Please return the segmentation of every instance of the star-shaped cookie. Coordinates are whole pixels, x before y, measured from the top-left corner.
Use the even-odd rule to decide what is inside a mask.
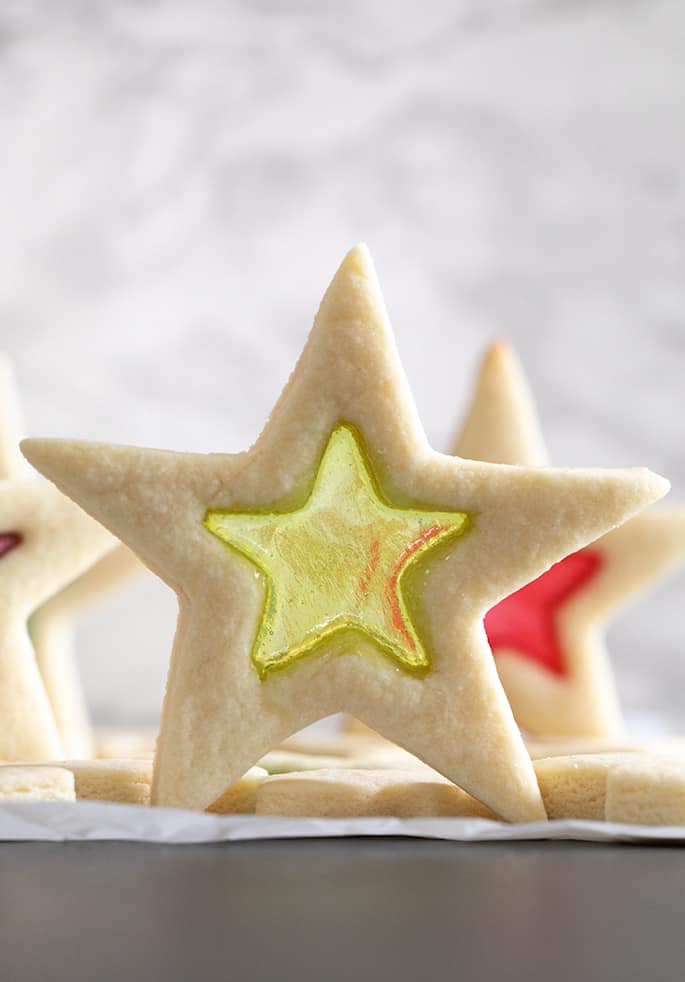
[[[2,601],[0,621],[0,758],[7,761],[60,759],[61,743],[27,630],[27,621],[32,612],[111,548],[113,539],[107,532],[53,486],[36,480],[0,481],[0,594]]]
[[[346,711],[421,758],[505,818],[513,821],[543,818],[544,811],[532,766],[498,679],[482,623],[486,611],[562,557],[584,545],[667,491],[667,482],[647,471],[566,471],[501,467],[439,455],[428,446],[406,383],[370,255],[361,245],[347,255],[326,293],[303,354],[263,432],[249,451],[235,455],[175,453],[77,441],[29,440],[22,445],[29,460],[124,541],[179,594],[179,618],[158,742],[152,798],[155,804],[205,808],[283,738],[322,717]],[[394,559],[372,546],[386,508],[407,532],[393,543]],[[394,615],[366,605],[365,585],[400,603],[398,634],[390,630]],[[448,526],[443,540],[409,563],[415,541],[434,526]],[[322,507],[317,499],[320,485],[330,481],[342,490]],[[406,635],[418,637],[423,653],[418,666]],[[283,601],[303,608],[296,618],[278,610]],[[355,503],[348,481],[361,481],[361,503]],[[320,595],[330,589],[340,603],[328,607]],[[303,545],[293,546],[296,524],[302,524]],[[338,616],[347,624],[327,634]],[[316,504],[311,523],[300,519]],[[329,460],[343,446],[343,462]],[[403,659],[387,648],[402,647]],[[425,527],[415,514],[425,512]]]
[[[111,536],[65,498],[55,495],[55,488],[37,484],[32,492],[43,503],[36,513],[37,526],[52,508],[57,508],[54,520],[66,515],[67,524],[63,533],[55,529],[55,541],[64,556],[64,572],[54,577],[53,588],[39,594],[49,598],[34,610],[35,596],[21,609],[30,611],[29,631],[42,681],[53,715],[62,749],[52,757],[73,757],[88,756],[92,749],[91,732],[71,646],[71,627],[74,613],[81,607],[94,600],[141,565],[127,548],[115,545]],[[12,487],[22,487],[29,478],[29,468],[19,450],[21,415],[14,375],[8,359],[0,357],[0,515],[9,500],[21,494]],[[10,530],[6,535],[20,535],[23,549],[13,558],[22,571],[26,569],[21,561],[27,548],[24,538],[32,545],[39,540],[28,523],[19,533]],[[32,759],[25,753],[12,756],[15,737],[9,735],[9,726],[4,735],[0,730],[0,759]],[[45,714],[42,708],[36,716],[44,733],[40,739],[47,748],[53,742],[44,735],[54,729],[44,721]],[[55,558],[47,549],[40,559],[48,575]],[[75,529],[77,541],[72,544],[63,542],[62,535],[69,535],[69,528]],[[30,738],[25,734],[17,738],[20,746],[31,746]],[[43,706],[45,700],[34,692],[32,701]],[[10,680],[15,669],[10,667],[8,671],[9,699],[12,693]],[[31,715],[25,720],[30,731]],[[0,558],[2,558],[2,538],[0,534]],[[24,633],[20,625],[13,625],[20,633]],[[29,566],[31,581],[36,576]],[[63,508],[55,506],[62,498]],[[6,529],[9,520],[3,517]],[[27,554],[27,564],[33,561]],[[0,563],[0,578],[4,568]]]
[[[554,737],[620,737],[622,722],[602,632],[609,618],[641,590],[685,560],[685,507],[662,506],[647,510],[566,559],[496,606],[486,617],[485,625],[503,684],[518,723],[531,734]],[[489,349],[482,364],[473,400],[453,451],[458,456],[511,465],[545,465],[548,459],[531,394],[516,356],[506,344],[498,341]]]

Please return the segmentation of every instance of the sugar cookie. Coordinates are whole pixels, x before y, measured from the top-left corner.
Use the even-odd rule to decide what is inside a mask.
[[[261,784],[257,793],[256,814],[261,815],[277,815],[293,817],[362,817],[383,815],[407,818],[445,816],[460,817],[497,818],[490,810],[463,791],[439,775],[414,771],[407,772],[388,770],[325,770],[291,773],[266,778]]]
[[[75,801],[74,777],[70,771],[60,766],[12,765],[0,765],[0,803],[16,801]]]
[[[137,759],[66,761],[60,762],[59,766],[68,769],[74,777],[77,800],[92,800],[147,805],[150,800],[150,788],[152,777],[152,761]]]
[[[303,355],[260,437],[248,452],[233,455],[172,453],[75,441],[29,440],[22,445],[27,458],[126,543],[179,593],[180,611],[158,743],[152,801],[157,804],[204,809],[253,764],[293,732],[337,712],[347,712],[418,757],[510,821],[543,819],[544,811],[532,765],[499,682],[481,620],[485,612],[567,554],[577,550],[667,491],[667,482],[645,470],[566,470],[502,467],[438,455],[428,446],[403,374],[372,261],[365,247],[356,247],[345,258],[323,300]]]
[[[685,560],[685,507],[672,507],[647,511],[569,556],[490,610],[484,622],[496,659],[497,668],[518,723],[531,734],[543,737],[588,737],[619,741],[622,730],[622,721],[603,637],[603,625],[635,594]],[[531,394],[518,361],[509,346],[499,342],[491,347],[483,362],[473,401],[453,451],[460,456],[509,465],[542,465],[548,462]]]
[[[633,756],[632,754],[612,753],[606,754],[598,753],[554,757],[535,760],[534,767],[549,819],[568,819],[568,818],[604,821],[607,784],[608,775],[612,767]]]
[[[0,599],[0,759],[25,761],[60,759],[62,747],[53,713],[38,668],[26,625],[30,614],[112,548],[113,540],[107,531],[48,483],[26,480],[22,481],[0,481]]]
[[[685,762],[643,755],[627,759],[611,769],[608,776],[606,792],[606,821],[630,824],[673,826],[685,826]]]
[[[44,731],[34,754],[23,735],[17,752],[13,737],[0,735],[0,756],[26,757],[41,756],[40,749],[53,751],[50,755],[90,756],[92,752],[92,736],[71,646],[71,617],[79,606],[94,599],[114,582],[141,565],[125,547],[116,547],[113,539],[100,530],[99,537],[110,549],[96,548],[93,554],[94,563],[79,576],[80,562],[53,582],[57,592],[30,614],[29,630],[43,686],[54,720],[47,722],[43,696],[37,697],[35,680],[31,685],[33,692],[30,700],[38,707],[24,720],[27,727],[34,718],[37,728]],[[12,485],[6,482],[22,482],[29,477],[27,464],[19,451],[21,416],[17,391],[11,366],[8,360],[0,356],[0,492],[0,503]],[[54,726],[58,730],[59,748],[50,735]],[[49,567],[51,555],[42,554],[41,561]],[[81,515],[80,524],[86,528],[93,525]],[[56,547],[65,550],[68,559],[72,545],[61,546]],[[14,642],[0,642],[1,647],[11,647]],[[16,652],[8,655],[11,662],[16,659]],[[74,510],[64,501],[68,514]],[[7,544],[6,532],[0,539]],[[22,743],[28,753],[20,752]],[[75,581],[65,586],[74,575]],[[0,649],[0,665],[4,658]],[[50,488],[48,498],[55,493]]]

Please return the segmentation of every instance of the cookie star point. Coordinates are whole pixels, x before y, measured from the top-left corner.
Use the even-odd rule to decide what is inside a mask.
[[[547,453],[532,395],[519,360],[512,346],[505,341],[497,340],[486,351],[480,365],[470,405],[453,448],[456,455],[500,464],[542,466],[548,464]]]
[[[512,357],[513,353],[513,349],[510,343],[506,340],[502,338],[495,338],[486,349],[482,359],[483,369],[497,370],[501,370],[501,366],[507,363]]]
[[[339,268],[339,272],[354,273],[368,279],[372,278],[376,279],[375,265],[374,265],[371,253],[365,242],[358,243],[349,250]]]

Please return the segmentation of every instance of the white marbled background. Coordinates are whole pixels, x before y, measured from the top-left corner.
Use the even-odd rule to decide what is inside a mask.
[[[253,440],[297,357],[324,288],[345,250],[360,238],[371,244],[420,411],[435,447],[447,448],[484,344],[499,334],[515,342],[531,375],[554,461],[567,464],[646,464],[672,478],[675,497],[685,498],[683,370],[685,366],[685,7],[680,0],[640,2],[481,0],[427,2],[222,2],[218,0],[4,0],[0,14],[0,343],[16,362],[29,432],[193,450],[237,450]],[[158,714],[175,617],[175,599],[151,576],[82,619],[78,653],[93,711],[101,722],[152,721]],[[664,727],[685,724],[685,578],[684,573],[648,596],[611,629],[610,640],[621,692],[636,729],[658,717]]]

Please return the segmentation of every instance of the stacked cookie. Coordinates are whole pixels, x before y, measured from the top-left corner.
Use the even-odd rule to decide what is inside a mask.
[[[332,756],[330,745],[325,756],[311,753],[269,755],[261,762],[271,775],[260,782],[255,804],[257,814],[332,817],[369,816],[499,818],[492,811],[419,761],[378,739],[374,741],[342,736],[339,745],[339,757]],[[531,745],[535,772],[549,820],[576,819],[636,824],[685,825],[685,748],[663,741],[646,747],[578,754],[559,753],[555,743]],[[312,741],[309,749],[317,751],[317,742]]]
[[[80,795],[224,812],[255,810],[262,814],[446,815],[541,821],[556,808],[546,798],[543,761],[534,765],[519,728],[536,737],[618,739],[620,721],[598,625],[623,598],[685,555],[685,517],[678,509],[637,515],[668,490],[667,482],[646,470],[572,470],[547,467],[529,394],[512,355],[501,345],[491,350],[454,456],[438,454],[429,447],[408,391],[370,255],[358,246],[344,260],[324,297],[302,357],[258,441],[244,454],[202,456],[63,440],[25,440],[24,455],[58,487],[32,482],[30,494],[44,502],[53,537],[40,548],[44,568],[24,567],[16,556],[28,555],[37,509],[12,509],[25,492],[13,491],[11,479],[0,483],[0,506],[8,555],[0,557],[9,599],[5,645],[0,645],[0,705],[7,723],[0,756],[13,763],[7,786],[34,797],[49,786]],[[119,541],[174,588],[179,598],[179,619],[154,759],[59,764],[70,714],[49,698],[69,672],[41,670],[26,637],[25,620]],[[294,732],[333,713],[344,713],[370,729],[343,738],[328,755],[299,754],[285,743]],[[606,756],[604,806],[616,800],[620,768],[638,761],[653,778],[660,758],[636,754],[628,762]],[[664,787],[677,799],[677,765],[671,760]],[[50,771],[28,767],[21,778],[16,761],[49,762]],[[68,545],[57,533],[69,515],[74,527]],[[577,757],[568,772],[587,775],[591,766]]]

